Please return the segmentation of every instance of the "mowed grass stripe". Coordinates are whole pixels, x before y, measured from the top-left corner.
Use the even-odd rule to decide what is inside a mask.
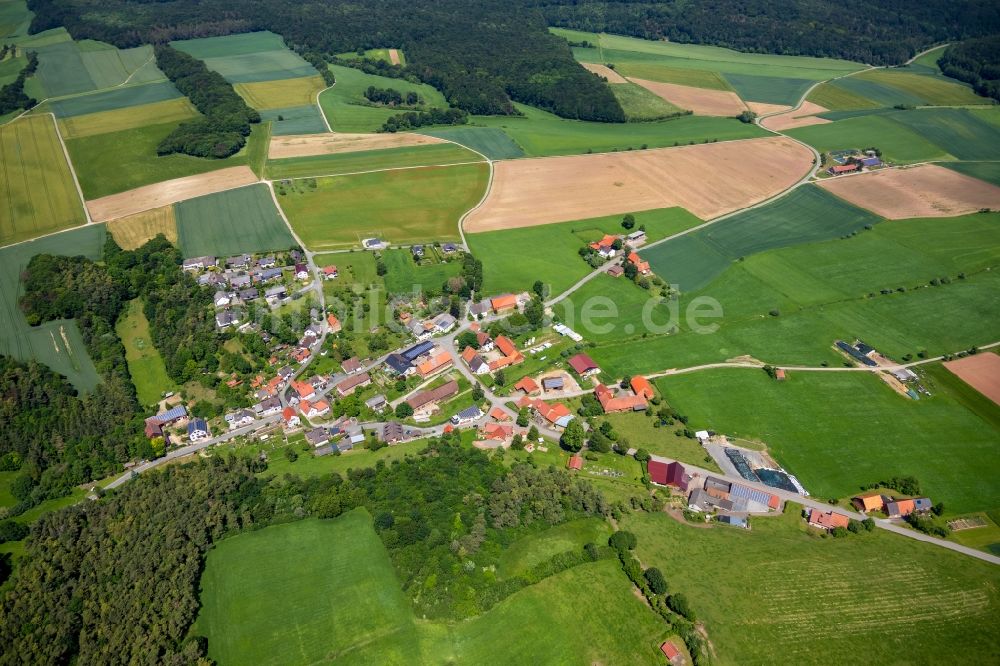
[[[358,246],[363,238],[376,235],[393,243],[424,243],[458,238],[458,219],[481,199],[488,181],[488,169],[485,163],[443,167],[423,167],[317,179],[313,182],[297,181],[282,195],[279,187],[279,202],[299,236],[310,249],[338,249]]]
[[[24,117],[0,128],[0,142],[3,148],[3,188],[7,205],[0,206],[0,243],[10,243],[84,223],[86,219],[67,163],[64,156],[51,118],[47,116]]]
[[[269,178],[276,179],[299,178],[309,176],[322,176],[409,167],[458,164],[483,161],[482,157],[458,145],[445,143],[432,145],[362,151],[268,161],[266,172]]]
[[[185,256],[222,255],[287,249],[294,246],[295,242],[274,204],[268,188],[260,184],[208,195],[175,204],[178,242]]]

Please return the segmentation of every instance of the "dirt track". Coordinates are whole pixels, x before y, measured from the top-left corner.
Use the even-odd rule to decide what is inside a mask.
[[[1000,187],[988,183],[940,166],[928,164],[906,169],[887,169],[858,175],[846,176],[822,180],[819,184],[830,192],[856,205],[870,210],[888,219],[900,219],[918,217],[950,217],[978,211],[983,208],[1000,209]]]
[[[767,118],[761,121],[761,126],[774,131],[782,131],[795,128],[832,122],[826,119],[820,118],[815,115],[829,110],[824,107],[807,101],[802,103],[800,108]]]
[[[272,136],[269,146],[269,159],[279,159],[351,152],[446,143],[443,139],[419,134],[407,133],[367,134],[338,133],[325,133],[321,134]]]
[[[729,117],[738,115],[748,108],[735,92],[700,88],[675,84],[658,82],[632,78],[631,81],[641,86],[677,107],[691,111],[696,115]]]
[[[765,103],[761,102],[746,102],[749,109],[758,115],[763,115],[791,110],[792,107],[786,105]]]
[[[589,63],[581,63],[584,68],[606,79],[610,84],[621,84],[628,83],[628,80],[616,72],[605,65]]]
[[[396,49],[389,49],[388,54],[391,64],[396,65],[400,65],[401,61],[398,50]]]
[[[990,352],[983,352],[960,359],[943,363],[947,369],[995,403],[1000,405],[1000,356]]]
[[[239,166],[204,174],[174,179],[85,202],[94,222],[102,222],[116,219],[203,195],[226,190],[258,182],[258,178],[247,166]]]
[[[747,140],[640,151],[505,161],[496,162],[492,188],[483,205],[467,217],[464,226],[465,232],[480,232],[584,219],[598,216],[676,206],[685,208],[702,219],[708,219],[760,202],[791,186],[809,170],[812,164],[812,152],[786,137],[768,137]]]

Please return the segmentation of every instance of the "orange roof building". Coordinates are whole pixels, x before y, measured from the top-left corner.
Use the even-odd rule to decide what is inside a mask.
[[[634,411],[641,411],[647,408],[646,399],[640,395],[632,395],[616,396],[606,385],[600,384],[595,388],[594,392],[605,413],[625,412]]]
[[[310,383],[306,382],[292,381],[292,387],[296,392],[300,400],[306,400],[312,398],[315,394],[315,389]]]
[[[808,521],[809,524],[823,529],[831,530],[838,527],[847,528],[850,522],[848,517],[838,513],[831,512],[823,513],[817,509],[812,509],[809,514]]]
[[[486,423],[480,430],[480,435],[483,439],[501,441],[505,440],[513,436],[513,426],[494,423]]]
[[[506,356],[513,356],[519,353],[513,342],[505,336],[500,335],[495,340],[495,345],[498,350]]]
[[[477,351],[472,347],[467,347],[462,351],[461,356],[462,360],[466,362],[466,363],[470,363],[475,356],[477,355]]]
[[[503,422],[511,420],[511,416],[504,411],[504,410],[497,406],[490,411],[489,416],[499,421]]]
[[[639,273],[644,275],[650,273],[650,266],[648,262],[642,261],[639,255],[633,250],[628,256],[628,261],[634,265]]]
[[[879,511],[883,509],[885,505],[885,500],[881,493],[876,492],[872,492],[853,498],[853,502],[858,509],[864,512],[875,511]]]
[[[515,390],[521,390],[526,394],[530,394],[539,391],[539,385],[531,378],[526,376],[517,382],[514,387]]]
[[[418,365],[417,368],[419,374],[424,377],[428,376],[444,369],[452,365],[452,358],[448,352],[441,352],[427,361]]]
[[[897,500],[886,503],[886,512],[889,517],[904,517],[912,513],[917,509],[913,499],[899,499]]]
[[[574,455],[569,458],[567,464],[567,468],[573,470],[582,470],[583,466],[583,458],[578,455]]]
[[[332,333],[338,333],[342,330],[342,326],[338,319],[335,315],[331,313],[327,318],[328,330]]]
[[[532,403],[532,407],[544,418],[551,423],[559,426],[564,427],[572,417],[572,413],[566,405],[559,403],[551,404],[539,399],[535,399]]]
[[[516,309],[517,305],[517,300],[515,295],[511,294],[507,294],[492,298],[491,299],[491,306],[495,313],[499,313]]]
[[[644,377],[640,375],[636,375],[631,378],[630,385],[635,394],[646,399],[652,399],[655,395],[653,388],[648,380]]]
[[[660,645],[660,650],[671,663],[680,656],[680,653],[676,646],[670,641],[666,641]]]

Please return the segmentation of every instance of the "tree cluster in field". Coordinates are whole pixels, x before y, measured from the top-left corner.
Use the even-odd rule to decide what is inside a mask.
[[[259,113],[248,106],[229,83],[219,73],[210,71],[202,61],[167,45],[156,45],[155,50],[157,65],[181,92],[189,98],[194,106],[201,112],[202,116],[182,123],[163,139],[157,147],[158,154],[182,153],[199,157],[224,158],[236,153],[244,146],[251,131],[251,124],[261,122]]]
[[[401,67],[371,65],[369,61],[345,61],[341,64],[373,69],[380,74],[401,71],[441,90],[450,104],[473,114],[515,114],[514,101],[534,105],[563,117],[598,121],[625,122],[625,113],[607,85],[577,64],[565,40],[550,34],[540,12],[526,3],[492,0],[470,3],[460,0],[372,0],[359,12],[353,3],[310,0],[292,4],[279,0],[184,0],[144,3],[140,12],[127,0],[106,0],[98,4],[91,0],[30,0],[30,7],[35,13],[31,28],[35,32],[63,25],[77,38],[92,38],[127,47],[179,39],[266,30],[280,34],[301,53],[313,53],[332,58],[335,54],[399,43],[406,49],[408,65]]]
[[[937,62],[944,74],[972,85],[977,94],[1000,101],[1000,35],[993,35],[977,39],[971,39],[951,45]]]
[[[919,480],[912,476],[898,477],[893,477],[863,486],[862,490],[876,489],[882,487],[891,489],[908,496],[917,496],[921,494],[921,486]]]
[[[393,88],[378,88],[374,86],[369,86],[364,93],[365,98],[373,103],[389,106],[415,106],[423,104],[423,100],[415,91],[408,91],[405,94]]]
[[[390,116],[383,124],[379,131],[392,133],[432,125],[459,125],[468,123],[468,113],[462,109],[456,108],[443,109],[439,108],[432,108],[426,111],[411,111]]]
[[[7,84],[0,88],[0,116],[19,110],[32,108],[37,104],[37,100],[27,95],[24,91],[25,80],[36,71],[38,64],[38,55],[34,52],[30,52],[27,63],[13,82]],[[0,59],[2,61],[8,46],[4,45],[4,54],[0,54]],[[11,49],[16,48],[11,45]]]
[[[748,52],[840,58],[877,65],[901,64],[929,45],[946,41],[1000,33],[1000,18],[993,0],[931,0],[903,3],[887,1],[845,0],[841,2],[802,0],[791,5],[777,0],[703,0],[694,4],[663,1],[612,2],[604,0],[583,3],[576,0],[546,0],[537,4],[550,25],[593,32],[605,32],[680,43],[711,44]]]

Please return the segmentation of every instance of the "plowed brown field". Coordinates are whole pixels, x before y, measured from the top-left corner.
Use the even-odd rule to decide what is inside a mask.
[[[738,141],[629,152],[503,161],[495,163],[493,185],[484,203],[466,218],[464,228],[468,233],[538,225],[629,212],[679,206],[706,220],[765,200],[796,183],[812,166],[812,154],[807,148],[785,137],[768,137]]]
[[[937,165],[928,164],[906,169],[887,169],[858,175],[846,176],[822,180],[818,184],[830,192],[856,205],[870,210],[888,219],[899,219],[919,217],[951,217],[977,211],[984,208],[1000,209],[1000,187]]]
[[[949,361],[942,364],[951,372],[995,403],[1000,405],[1000,358],[997,354],[984,352],[953,361]]]
[[[619,84],[628,83],[628,80],[616,72],[605,65],[589,63],[581,63],[584,68],[606,79],[610,84]]]
[[[446,143],[443,139],[419,134],[403,133],[369,134],[337,133],[324,133],[322,134],[274,136],[270,140],[268,158],[273,159],[280,159],[372,150]]]
[[[830,123],[827,119],[820,118],[815,115],[829,110],[824,107],[807,101],[802,103],[801,107],[787,112],[766,118],[761,121],[761,126],[774,131],[780,131],[813,125]]]
[[[692,111],[695,115],[716,116],[736,116],[748,108],[735,92],[700,88],[689,86],[632,78],[631,81],[645,88],[663,99],[680,108]]]

